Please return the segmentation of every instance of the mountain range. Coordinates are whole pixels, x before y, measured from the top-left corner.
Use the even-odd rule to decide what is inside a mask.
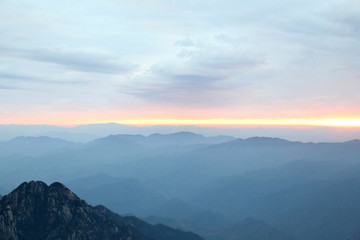
[[[149,136],[119,134],[97,139],[87,143],[77,143],[45,137],[20,137],[0,143],[0,185],[5,189],[11,189],[22,182],[37,179],[50,183],[56,181],[63,182],[89,203],[95,205],[104,205],[115,213],[128,216],[135,216],[155,224],[160,223],[171,227],[194,232],[209,240],[226,239],[227,236],[251,238],[242,227],[250,223],[255,232],[264,231],[257,234],[259,240],[269,235],[297,240],[318,240],[357,239],[360,232],[360,212],[356,204],[360,201],[359,187],[360,169],[360,140],[334,143],[312,143],[294,142],[277,138],[254,137],[246,139],[236,139],[225,137],[208,138],[197,134],[181,132],[167,135],[160,134]],[[7,144],[12,144],[12,148],[1,148]]]
[[[349,139],[354,139],[360,136],[359,129],[350,128],[324,127],[320,127],[298,128],[249,126],[241,128],[237,127],[203,127],[185,125],[175,126],[166,125],[154,126],[132,126],[114,123],[105,123],[103,124],[93,124],[73,126],[34,125],[0,124],[0,141],[6,141],[19,136],[45,136],[55,138],[61,138],[69,141],[85,143],[101,137],[105,137],[111,134],[135,134],[148,135],[160,133],[163,134],[170,134],[176,132],[195,132],[207,136],[226,135],[244,138],[255,136],[278,137],[286,139],[301,141],[327,141],[334,142],[345,141]]]

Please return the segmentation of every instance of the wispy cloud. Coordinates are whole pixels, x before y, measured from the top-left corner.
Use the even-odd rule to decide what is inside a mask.
[[[0,89],[5,90],[13,90],[20,89],[20,88],[15,86],[7,85],[0,84]]]
[[[195,40],[188,38],[176,41],[175,45],[177,49],[171,61],[163,61],[156,63],[148,70],[147,74],[134,79],[132,79],[137,83],[121,89],[140,98],[164,104],[186,105],[197,106],[215,106],[227,104],[232,101],[228,98],[233,94],[226,94],[230,91],[248,84],[248,80],[242,75],[262,67],[267,64],[266,63],[264,54],[249,51],[237,46],[241,45],[241,38],[236,41],[231,41],[224,36],[220,39],[218,35],[214,35],[209,39],[199,39]]]
[[[158,109],[163,106],[188,109],[211,108],[246,113],[268,113],[273,108],[279,109],[286,114],[292,111],[299,115],[318,112],[330,106],[358,109],[360,100],[359,26],[360,6],[358,0],[334,0],[324,1],[302,0],[288,1],[284,0],[222,1],[218,0],[198,1],[185,0],[181,1],[156,0],[142,1],[81,1],[76,3],[72,1],[50,2],[28,0],[10,1],[0,1],[0,83],[3,89],[33,89],[25,94],[0,94],[0,108],[9,111],[27,102],[26,109],[58,109],[87,108],[136,108],[140,105]]]
[[[56,64],[73,70],[84,72],[89,72],[111,74],[125,74],[134,70],[138,67],[131,62],[127,62],[115,57],[114,56],[96,53],[91,53],[79,50],[67,49],[62,47],[44,48],[23,48],[4,46],[0,46],[0,52],[3,56],[5,55],[10,57],[23,58],[33,61]]]

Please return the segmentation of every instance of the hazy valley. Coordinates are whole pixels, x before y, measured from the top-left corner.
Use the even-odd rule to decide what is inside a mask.
[[[47,137],[18,137],[0,143],[0,155],[1,169],[0,194],[4,195],[24,181],[40,180],[49,184],[53,182],[62,182],[80,197],[93,205],[102,205],[119,214],[138,217],[152,224],[161,224],[185,231],[191,231],[209,240],[218,240],[222,239],[235,240],[289,239],[312,240],[358,239],[360,231],[360,208],[358,203],[360,199],[360,140],[335,143],[311,143],[293,142],[277,138],[256,137],[245,139],[237,139],[225,136],[207,137],[189,132],[179,132],[172,134],[154,134],[149,136],[124,134],[112,135],[85,143],[78,143]]]

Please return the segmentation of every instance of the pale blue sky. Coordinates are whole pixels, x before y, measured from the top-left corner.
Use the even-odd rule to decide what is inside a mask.
[[[254,118],[259,117],[270,117],[275,108],[282,117],[293,118],[305,118],[311,116],[360,116],[360,1],[350,0],[288,1],[284,0],[222,1],[209,0],[205,1],[138,0],[120,1],[61,1],[1,0],[0,8],[0,114],[9,119],[50,111],[76,111],[144,109],[210,109],[214,112],[226,110],[229,116]]]

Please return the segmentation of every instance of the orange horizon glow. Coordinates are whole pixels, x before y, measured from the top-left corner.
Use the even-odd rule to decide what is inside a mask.
[[[189,120],[185,119],[139,119],[137,120],[111,121],[114,123],[129,125],[142,126],[165,125],[172,125],[177,126],[181,125],[208,126],[226,127],[257,126],[268,126],[281,127],[285,126],[300,127],[322,126],[335,127],[360,127],[360,119],[209,119],[203,120],[193,119]]]
[[[103,119],[99,118],[75,118],[76,120],[72,118],[52,118],[48,117],[46,118],[42,118],[42,122],[37,119],[29,119],[26,121],[23,119],[14,120],[10,122],[5,120],[4,122],[0,120],[0,124],[36,125],[42,125],[42,124],[59,126],[72,127],[80,125],[114,123],[133,126],[152,126],[157,125],[180,126],[218,127],[224,128],[249,127],[261,126],[268,127],[279,127],[277,128],[286,127],[298,128],[315,127],[342,127],[355,128],[360,127],[360,118],[335,118],[313,119],[273,119],[269,118],[255,119],[219,119],[221,118],[213,119],[183,119],[161,118],[124,119],[120,120],[115,118],[109,118]]]
[[[70,127],[80,125],[95,124],[114,123],[135,126],[145,126],[162,125],[185,126],[212,127],[225,128],[249,128],[253,127],[284,128],[306,128],[319,127],[356,128],[360,128],[360,109],[350,108],[336,108],[330,109],[324,108],[316,112],[315,110],[299,111],[293,111],[289,110],[285,111],[276,109],[264,111],[260,111],[256,109],[244,110],[221,108],[208,108],[158,107],[154,107],[140,106],[142,107],[118,109],[106,108],[70,110],[40,109],[9,112],[5,114],[0,114],[0,124],[37,125],[50,125]]]

